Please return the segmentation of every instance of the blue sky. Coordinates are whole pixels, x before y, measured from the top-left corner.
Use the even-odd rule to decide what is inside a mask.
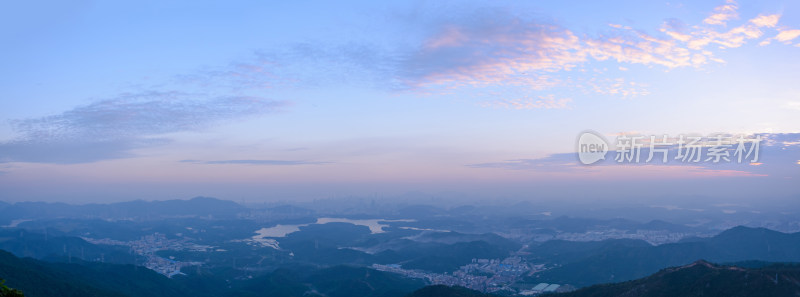
[[[520,199],[575,198],[594,192],[610,199],[637,197],[652,187],[673,188],[650,196],[682,195],[686,190],[708,196],[748,200],[754,195],[795,198],[800,193],[793,181],[800,177],[800,90],[796,82],[800,69],[800,4],[795,1],[651,1],[409,2],[126,2],[33,2],[6,3],[0,13],[0,63],[0,163],[0,200],[103,201],[182,198],[201,195],[231,199],[284,200],[373,195],[394,196],[416,191],[468,199]],[[709,135],[716,133],[773,135],[763,154],[774,154],[762,166],[622,166],[576,167],[570,157],[578,134],[589,128],[612,138],[620,133]],[[515,164],[515,160],[552,166],[475,166],[479,164]],[[620,187],[636,189],[626,195],[617,194]]]

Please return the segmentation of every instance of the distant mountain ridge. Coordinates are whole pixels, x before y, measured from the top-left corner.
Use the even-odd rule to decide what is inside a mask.
[[[149,201],[139,200],[106,204],[90,204],[76,205],[61,203],[33,202],[19,202],[12,204],[5,203],[0,205],[0,224],[6,225],[15,220],[31,219],[74,218],[129,219],[144,219],[170,217],[203,217],[207,216],[218,217],[232,217],[241,212],[247,210],[247,208],[235,202],[206,197],[196,197],[188,200]]]
[[[644,278],[620,283],[590,286],[573,292],[553,295],[555,297],[654,297],[681,296],[686,297],[701,296],[724,296],[729,297],[762,296],[800,296],[800,265],[782,265],[778,264],[760,268],[745,268],[713,264],[703,260],[699,260],[687,265],[663,269],[657,273]]]
[[[763,228],[739,227],[731,228],[711,238],[691,238],[679,242],[654,246],[635,240],[612,240],[590,243],[559,241],[551,241],[531,248],[531,252],[543,258],[551,258],[565,260],[564,264],[531,277],[531,281],[566,283],[578,286],[582,286],[631,280],[649,275],[665,267],[686,265],[700,258],[719,263],[753,260],[775,262],[800,262],[800,233],[784,233]]]

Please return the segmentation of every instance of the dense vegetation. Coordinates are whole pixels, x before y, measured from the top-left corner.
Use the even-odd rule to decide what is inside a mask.
[[[51,263],[28,258],[21,259],[5,251],[0,251],[0,277],[7,279],[9,284],[24,291],[28,297],[79,296],[128,296],[132,297],[217,296],[317,296],[342,297],[358,296],[373,297],[400,297],[424,286],[422,281],[404,278],[398,275],[374,270],[362,267],[340,266],[318,269],[303,267],[282,268],[255,278],[241,281],[234,286],[214,275],[224,275],[226,271],[208,271],[169,279],[148,269],[131,265],[123,265],[92,262],[68,263]]]
[[[10,288],[8,287],[4,284],[5,280],[1,279],[0,280],[0,297],[24,297],[24,294],[20,291],[16,289]]]

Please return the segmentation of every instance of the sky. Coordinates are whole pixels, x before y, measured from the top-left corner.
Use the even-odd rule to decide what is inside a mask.
[[[336,197],[425,198],[497,201],[502,200],[627,201],[668,203],[670,198],[694,196],[752,204],[800,197],[800,15],[800,2],[794,1],[720,1],[318,1],[128,1],[15,1],[3,3],[0,16],[0,201],[115,202],[135,199],[158,200],[210,196],[238,201],[305,201]],[[592,130],[617,149],[620,135],[667,135],[671,153],[677,154],[680,135],[704,136],[707,151],[716,135],[759,137],[759,159],[742,162],[682,162],[622,164],[614,161],[615,149],[599,164],[579,164],[575,144],[581,132]]]

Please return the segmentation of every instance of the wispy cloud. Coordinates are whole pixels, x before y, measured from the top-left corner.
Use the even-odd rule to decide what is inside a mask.
[[[645,84],[638,83],[634,81],[629,81],[624,78],[601,78],[593,77],[586,81],[586,85],[593,91],[598,94],[619,96],[623,98],[631,98],[648,95],[650,92]]]
[[[713,13],[703,20],[703,23],[713,25],[725,25],[727,21],[738,18],[738,14],[737,12],[738,6],[736,2],[731,0],[728,0],[725,5],[722,5],[715,8]]]
[[[643,32],[630,29],[621,29],[611,34],[594,38],[590,38],[585,41],[584,51],[593,58],[600,61],[609,60],[614,60],[619,63],[663,66],[669,69],[673,68],[694,66],[698,67],[706,63],[706,59],[693,59],[694,55],[709,55],[702,53],[694,53],[670,39],[657,37]]]
[[[506,160],[498,162],[492,162],[472,164],[465,165],[468,167],[475,168],[494,168],[514,170],[529,170],[547,172],[570,172],[578,170],[592,171],[592,167],[580,165],[575,154],[567,153],[560,153],[547,156],[542,158],[530,159],[518,159]]]
[[[250,159],[246,160],[216,160],[212,161],[190,160],[182,160],[179,162],[185,163],[204,164],[213,165],[228,164],[251,165],[275,165],[280,166],[303,165],[311,165],[330,164],[331,162],[306,161],[302,160],[257,160]]]
[[[725,62],[714,55],[714,48],[708,48],[712,44],[729,48],[740,47],[750,40],[762,37],[767,29],[775,28],[780,18],[779,14],[758,15],[731,29],[724,28],[739,18],[738,7],[735,2],[730,1],[718,7],[700,25],[688,26],[677,20],[669,20],[654,34],[627,26],[610,23],[609,31],[596,36],[580,34],[556,24],[527,19],[503,10],[483,10],[468,18],[458,21],[445,22],[416,50],[399,61],[397,77],[408,89],[417,90],[472,88],[503,86],[516,86],[540,92],[566,83],[558,78],[558,73],[568,73],[593,61],[615,61],[621,64],[633,64],[659,66],[669,69],[684,67],[699,67],[714,62]],[[640,87],[624,88],[617,84],[601,84],[570,80],[568,85],[590,87],[600,93],[628,97],[645,95],[650,93]],[[779,34],[781,40],[790,40],[797,37],[793,31],[784,31]]]
[[[708,45],[715,44],[723,47],[732,48],[740,47],[752,39],[757,39],[763,36],[764,33],[763,29],[775,27],[781,17],[778,13],[771,15],[760,15],[739,26],[733,28],[727,31],[720,32],[713,28],[706,28],[698,29],[690,33],[691,37],[686,42],[687,47],[694,50],[704,50]]]
[[[786,30],[782,30],[775,36],[771,38],[766,39],[761,42],[760,45],[768,45],[774,40],[781,42],[785,44],[791,44],[793,40],[800,36],[800,29],[788,29]]]
[[[239,91],[247,89],[269,89],[282,86],[290,85],[293,81],[280,74],[282,66],[275,59],[271,59],[262,55],[256,55],[252,60],[235,62],[221,67],[206,67],[191,73],[176,75],[175,82],[183,84],[192,84],[202,88],[210,87],[223,88],[233,91]]]
[[[236,61],[217,67],[207,67],[188,73],[175,76],[174,83],[196,86],[202,88],[224,89],[229,92],[241,93],[253,90],[263,90],[297,88],[306,88],[343,84],[363,84],[368,87],[387,88],[391,89],[398,88],[397,83],[391,80],[397,71],[398,55],[387,49],[368,44],[351,43],[336,45],[330,45],[318,43],[294,43],[279,49],[259,50],[254,52],[250,58]]]
[[[613,61],[619,63],[619,69],[629,69],[629,64],[661,67],[666,70],[684,67],[700,68],[711,63],[725,63],[713,53],[720,47],[737,48],[776,29],[781,14],[761,14],[739,22],[738,5],[731,0],[717,7],[700,24],[689,25],[672,18],[658,28],[639,28],[611,23],[607,30],[594,35],[573,31],[558,24],[530,18],[505,9],[476,9],[463,15],[446,18],[433,14],[429,34],[420,44],[391,48],[355,42],[338,45],[311,43],[290,44],[280,49],[258,51],[251,60],[237,62],[217,68],[209,68],[178,77],[177,81],[203,86],[223,87],[238,93],[247,89],[267,89],[279,87],[311,88],[324,85],[357,84],[392,91],[410,91],[422,94],[445,94],[460,90],[473,90],[485,88],[510,87],[527,90],[521,97],[537,98],[552,89],[562,87],[586,90],[617,97],[631,98],[650,94],[643,84],[636,84],[624,77],[612,82],[594,81],[570,75],[594,61]],[[772,39],[788,42],[800,35],[796,30],[782,30]]]
[[[136,94],[124,94],[117,97],[74,108],[57,115],[12,121],[12,127],[18,134],[17,138],[0,144],[0,162],[82,163],[109,159],[129,157],[133,149],[163,144],[171,141],[161,135],[168,133],[203,130],[215,124],[248,116],[271,112],[287,103],[254,97],[237,96],[202,99],[192,99],[203,96],[195,94],[188,94],[173,92],[148,92]]]
[[[555,98],[555,96],[551,94],[552,95],[540,96],[534,98],[528,97],[513,99],[502,99],[483,102],[482,106],[521,110],[534,109],[560,109],[569,108],[569,104],[573,100],[570,98]]]
[[[399,72],[400,80],[410,87],[417,88],[433,85],[445,85],[464,86],[508,84],[515,85],[547,86],[547,79],[541,77],[541,71],[557,71],[573,68],[576,64],[585,60],[585,56],[580,52],[581,45],[577,36],[570,31],[555,25],[524,20],[510,15],[504,12],[493,11],[479,14],[462,23],[445,24],[416,51],[403,61]]]

